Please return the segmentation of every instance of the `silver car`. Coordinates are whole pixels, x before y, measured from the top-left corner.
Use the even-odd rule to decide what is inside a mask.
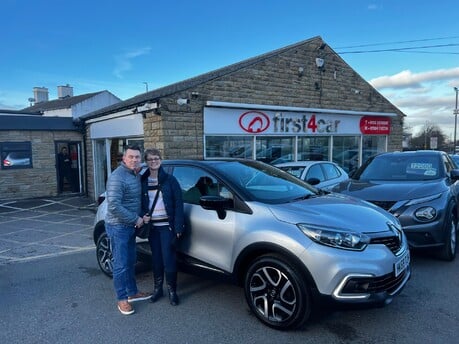
[[[177,178],[182,188],[185,205],[187,232],[181,241],[177,252],[182,266],[210,272],[227,277],[243,287],[248,305],[261,322],[271,327],[284,330],[299,327],[307,321],[316,302],[325,299],[342,303],[371,303],[380,305],[389,303],[402,289],[410,278],[410,255],[406,239],[399,222],[393,215],[371,204],[343,195],[321,192],[288,173],[261,162],[250,160],[228,160],[201,161],[187,160],[163,161],[162,166]],[[94,234],[98,263],[104,273],[111,275],[111,258],[110,245],[104,229],[104,217],[106,206],[102,203],[96,216]],[[147,242],[138,242],[138,258],[151,259]]]
[[[288,162],[273,165],[297,177],[318,188],[329,191],[338,184],[349,179],[348,175],[345,170],[335,163],[328,161],[298,161],[294,162]]]
[[[15,166],[13,167],[22,166],[30,166],[30,155],[29,157],[26,153],[18,152],[11,152],[4,158],[2,163],[4,167],[10,167]]]

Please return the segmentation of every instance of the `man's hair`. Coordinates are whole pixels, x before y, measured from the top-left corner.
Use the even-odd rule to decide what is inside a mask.
[[[146,149],[144,153],[144,159],[146,160],[149,154],[150,155],[157,156],[161,159],[162,159],[160,150],[159,150],[155,148],[149,148],[151,149]]]
[[[126,147],[125,145],[124,153],[128,152],[126,151],[130,149],[131,150],[135,150],[141,152],[141,148],[137,145],[127,145]]]

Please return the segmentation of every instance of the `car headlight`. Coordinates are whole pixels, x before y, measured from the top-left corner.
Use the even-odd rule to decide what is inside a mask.
[[[436,212],[435,208],[429,206],[427,207],[423,207],[416,210],[415,213],[416,218],[421,221],[429,221],[433,220],[436,216],[437,212]]]
[[[304,224],[298,224],[299,229],[307,236],[314,241],[320,244],[333,247],[342,249],[360,251],[364,250],[370,241],[370,238],[366,235],[362,233],[352,232],[333,229],[318,226],[314,225]]]

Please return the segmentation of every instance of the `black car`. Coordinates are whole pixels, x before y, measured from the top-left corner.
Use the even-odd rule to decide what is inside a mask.
[[[458,212],[459,171],[449,155],[440,151],[407,151],[405,152],[393,152],[383,153],[370,158],[354,173],[350,175],[350,179],[339,184],[333,191],[357,197],[363,199],[379,206],[393,214],[398,218],[407,237],[410,247],[414,249],[434,249],[443,260],[453,261],[456,255],[456,248]]]

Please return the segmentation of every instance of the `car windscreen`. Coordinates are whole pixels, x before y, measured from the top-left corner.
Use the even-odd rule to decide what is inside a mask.
[[[249,160],[247,161],[240,161],[228,162],[215,166],[226,179],[230,180],[233,185],[244,192],[252,200],[271,204],[284,203],[289,202],[295,199],[304,198],[317,194],[317,190],[286,172],[266,164],[255,161]]]
[[[414,181],[430,180],[439,178],[442,172],[439,158],[437,156],[419,155],[406,156],[394,155],[382,155],[375,158],[361,170],[357,178],[360,180],[382,180],[405,181],[405,180]]]

